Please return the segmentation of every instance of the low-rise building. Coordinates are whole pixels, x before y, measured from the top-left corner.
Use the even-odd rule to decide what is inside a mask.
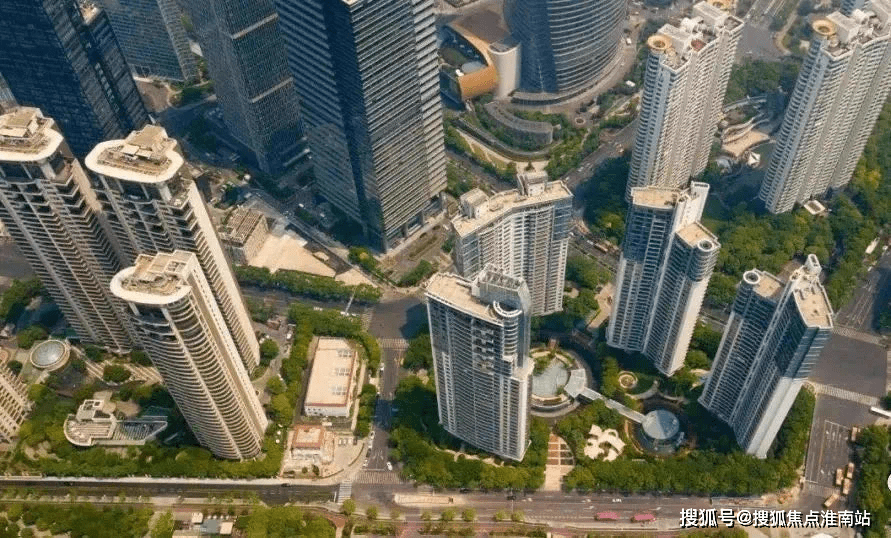
[[[299,460],[310,461],[315,464],[329,463],[333,459],[334,437],[324,426],[316,425],[298,425],[294,427],[290,442],[291,460]]]
[[[239,265],[246,265],[255,257],[262,247],[268,235],[268,224],[265,215],[259,211],[238,207],[230,213],[220,230],[220,239],[232,262]]]
[[[91,399],[84,400],[74,415],[68,415],[63,425],[63,431],[67,440],[76,446],[89,447],[98,445],[111,446],[120,446],[141,445],[156,438],[168,425],[167,417],[162,416],[146,415],[134,418],[121,420],[115,414],[116,406],[110,399],[111,394],[107,392],[99,392]]]
[[[303,412],[308,416],[349,417],[352,401],[352,387],[358,363],[356,352],[346,339],[322,337],[317,340]]]

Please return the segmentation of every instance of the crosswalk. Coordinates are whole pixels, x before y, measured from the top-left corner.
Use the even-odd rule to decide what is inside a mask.
[[[863,405],[874,406],[878,404],[878,398],[851,391],[817,383],[811,383],[816,393],[854,402],[859,403]]]
[[[409,344],[405,339],[397,338],[386,338],[378,340],[382,348],[393,350],[406,350]]]
[[[882,345],[882,338],[872,335],[844,326],[834,326],[833,332],[836,334],[868,343],[876,345]]]
[[[373,471],[367,470],[359,473],[355,478],[355,482],[361,484],[393,485],[405,483],[396,472],[386,471]]]
[[[360,317],[360,321],[362,328],[366,331],[368,331],[370,327],[373,315],[373,311],[370,309],[368,309],[362,313]]]
[[[352,496],[352,481],[347,480],[340,483],[337,493],[336,500],[337,503],[341,503]]]

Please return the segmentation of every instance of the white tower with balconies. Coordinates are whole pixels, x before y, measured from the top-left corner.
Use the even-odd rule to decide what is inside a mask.
[[[682,19],[678,26],[666,24],[646,42],[650,50],[644,82],[641,106],[626,193],[629,198],[632,188],[651,186],[681,188],[705,170],[719,121],[722,117],[722,105],[737,47],[744,23],[729,11],[730,4],[720,0],[700,1],[693,6],[691,17]]]
[[[531,379],[533,364],[529,356],[530,340],[531,296],[524,281],[498,272],[494,267],[487,267],[471,281],[452,274],[436,274],[428,283],[426,292],[440,424],[450,433],[474,446],[505,458],[519,461],[523,459],[528,442]]]
[[[199,443],[220,458],[240,460],[256,457],[261,451],[263,438],[268,421],[209,285],[195,254],[178,250],[173,252],[138,256],[133,266],[119,272],[111,282],[111,292],[128,304],[135,329],[139,331],[142,344]]]
[[[93,184],[96,195],[103,207],[125,263],[133,263],[139,254],[151,254],[179,249],[195,253],[246,367],[251,371],[259,362],[259,346],[238,286],[204,203],[178,147],[176,140],[168,136],[164,128],[148,126],[131,134],[124,140],[113,140],[98,144],[85,160],[86,166],[93,174]]]

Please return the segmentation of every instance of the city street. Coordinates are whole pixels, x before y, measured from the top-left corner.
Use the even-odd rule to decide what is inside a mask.
[[[838,314],[836,318],[836,325],[867,333],[873,332],[877,322],[878,316],[891,298],[891,249],[880,257],[874,268],[870,270],[864,281],[860,282],[848,304]]]

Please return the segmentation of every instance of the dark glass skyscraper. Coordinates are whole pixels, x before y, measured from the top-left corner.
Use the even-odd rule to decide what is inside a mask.
[[[223,114],[223,118],[231,134],[253,153],[259,168],[270,173],[279,173],[306,157],[307,153],[298,118],[298,101],[279,29],[279,19],[271,0],[181,0],[181,4],[194,25]],[[317,74],[310,72],[304,75],[312,79]]]
[[[522,45],[521,56],[522,88],[533,92],[566,93],[579,93],[594,85],[604,72],[617,53],[627,6],[627,0],[505,0],[505,15],[512,32]]]
[[[78,156],[83,157],[98,143],[110,138],[120,138],[146,124],[149,118],[126,62],[104,12],[88,3],[81,6],[76,0],[3,0],[0,5],[0,70],[19,104],[39,107],[48,116],[56,120],[72,150]]]
[[[367,237],[385,251],[424,223],[425,217],[437,204],[431,204],[445,188],[445,163],[433,0],[276,0],[288,53],[289,64],[296,79],[320,191],[335,207],[364,226]]]

